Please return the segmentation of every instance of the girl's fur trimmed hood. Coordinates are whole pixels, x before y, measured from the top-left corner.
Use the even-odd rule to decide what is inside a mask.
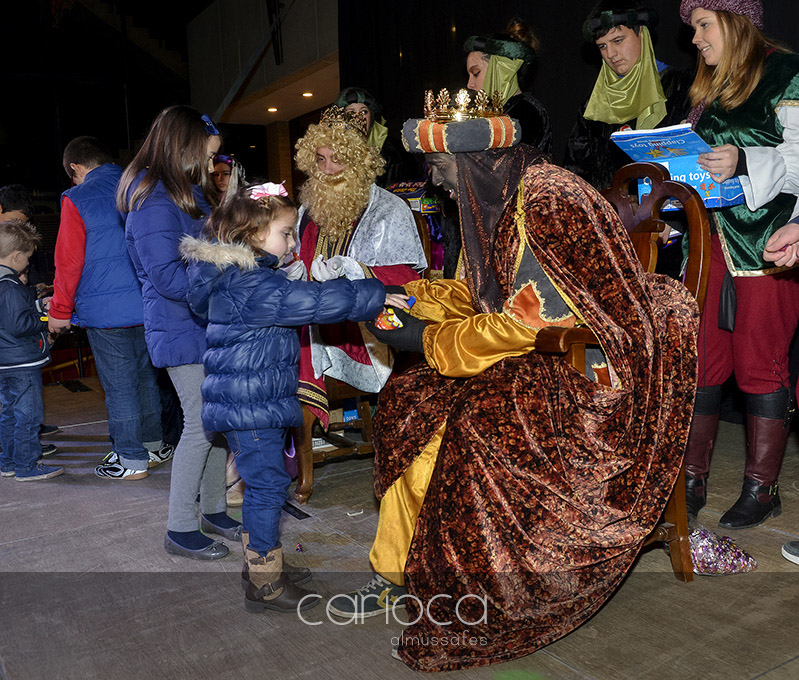
[[[256,253],[248,246],[241,244],[222,243],[217,241],[209,241],[188,236],[184,236],[180,241],[179,250],[183,259],[188,262],[207,262],[215,265],[220,271],[234,265],[245,271],[252,270],[258,266]]]

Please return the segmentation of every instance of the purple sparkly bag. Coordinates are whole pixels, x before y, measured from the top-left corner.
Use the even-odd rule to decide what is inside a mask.
[[[708,529],[702,526],[698,526],[691,531],[689,538],[695,573],[706,575],[717,575],[743,573],[753,571],[758,567],[755,559],[734,543],[732,539],[726,536],[720,537]]]

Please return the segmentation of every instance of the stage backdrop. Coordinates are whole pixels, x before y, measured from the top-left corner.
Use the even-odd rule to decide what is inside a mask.
[[[466,85],[465,55],[461,46],[470,35],[502,32],[508,20],[515,16],[522,17],[540,38],[542,46],[529,81],[531,90],[546,106],[553,123],[555,161],[560,163],[568,135],[581,104],[589,95],[598,72],[600,61],[596,47],[584,42],[581,32],[582,22],[595,4],[594,0],[562,0],[558,2],[461,0],[454,2],[438,0],[395,2],[365,2],[361,0],[339,0],[339,46],[341,86],[359,85],[368,89],[381,101],[391,130],[396,136],[404,119],[421,116],[424,90],[446,87],[452,92]],[[661,61],[683,68],[695,68],[696,51],[691,43],[692,31],[679,20],[677,0],[652,0],[648,5],[659,11],[660,21],[653,33],[656,54]],[[794,50],[799,50],[799,0],[767,0],[765,14],[766,34],[782,41]]]

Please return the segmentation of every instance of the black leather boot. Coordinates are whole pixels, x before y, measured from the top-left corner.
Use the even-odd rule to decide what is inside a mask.
[[[719,526],[726,529],[743,529],[758,526],[771,517],[778,517],[781,513],[781,503],[776,482],[772,485],[761,485],[757,479],[744,478],[741,494],[736,502],[722,517],[719,522]]]
[[[696,517],[699,511],[705,506],[707,497],[707,482],[714,443],[718,426],[722,386],[698,387],[685,456],[686,486],[686,502],[688,515]]]
[[[696,476],[690,475],[686,473],[685,479],[686,483],[686,499],[687,513],[689,517],[696,517],[701,509],[705,506],[707,497],[707,483],[708,475]]]
[[[741,494],[736,502],[721,518],[719,525],[726,529],[743,529],[760,525],[769,518],[781,515],[781,502],[779,497],[777,480],[785,450],[793,408],[791,393],[788,388],[782,388],[773,393],[762,395],[747,395],[747,456],[744,481]]]

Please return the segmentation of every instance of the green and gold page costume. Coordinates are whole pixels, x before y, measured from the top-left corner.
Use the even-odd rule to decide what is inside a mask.
[[[712,147],[733,144],[746,152],[748,175],[742,178],[748,203],[712,211],[721,240],[728,268],[734,275],[747,276],[775,273],[783,270],[763,261],[763,253],[766,242],[775,231],[786,224],[797,213],[797,195],[799,191],[799,55],[774,52],[767,57],[764,72],[754,91],[743,104],[726,112],[715,102],[708,106],[697,123],[694,130]]]

